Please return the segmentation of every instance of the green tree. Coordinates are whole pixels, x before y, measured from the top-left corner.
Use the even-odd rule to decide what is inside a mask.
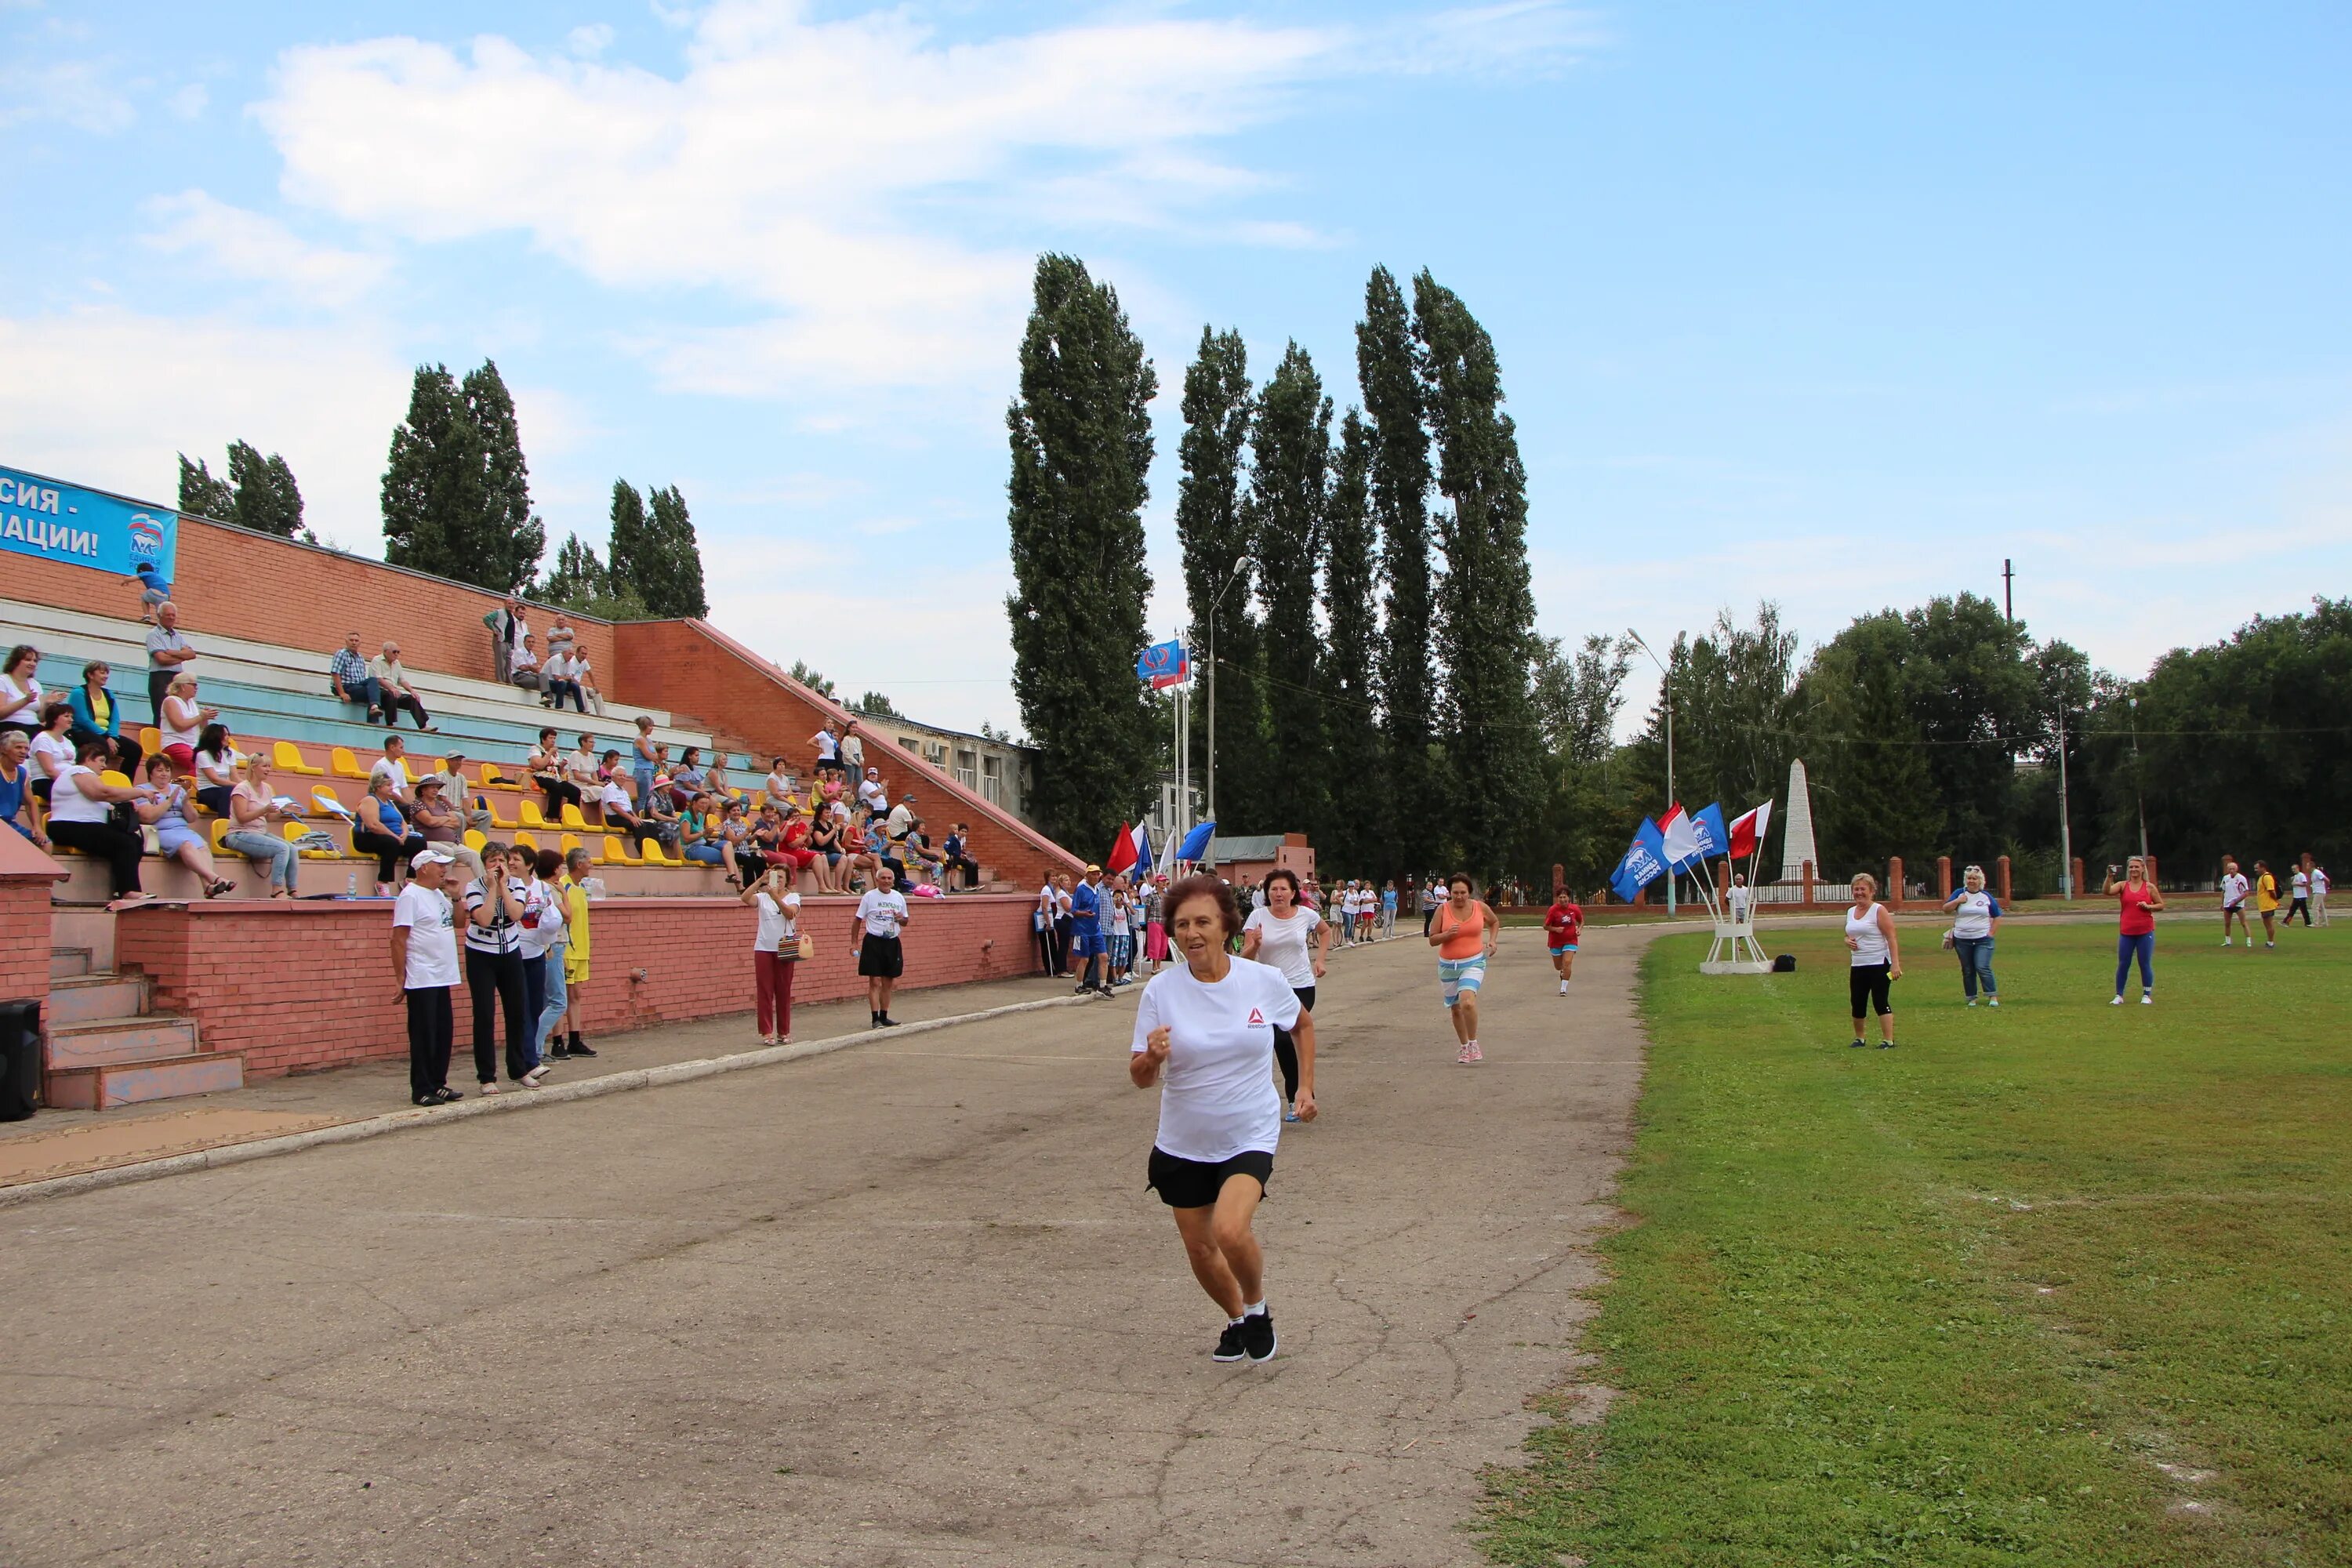
[[[803,662],[796,659],[789,673],[793,679],[828,699],[836,697],[835,682]]]
[[[1132,663],[1146,641],[1144,613],[1150,584],[1142,518],[1154,442],[1148,407],[1156,392],[1156,375],[1111,287],[1095,281],[1076,258],[1047,253],[1036,264],[1033,307],[1020,352],[1020,394],[1006,415],[1011,449],[1009,520],[1015,591],[1007,599],[1014,658],[1014,689],[1026,729],[1039,749],[1031,804],[1048,832],[1065,844],[1102,845],[1139,810],[1152,790],[1153,721]]]
[[[614,622],[646,620],[653,617],[633,587],[614,577],[593,550],[573,534],[559,548],[555,568],[540,586],[536,596],[569,610]]]
[[[265,458],[255,447],[240,440],[232,442],[227,452],[230,480],[236,491],[232,521],[249,530],[291,539],[303,531],[303,501],[290,468],[278,454]]]
[[[1909,875],[1928,864],[1944,830],[1944,813],[1925,753],[1928,748],[1914,715],[1904,667],[1911,641],[1902,616],[1892,610],[1860,618],[1818,652],[1800,683],[1799,702],[1823,879],[1832,881],[1867,868],[1885,881],[1889,857],[1903,857]]]
[[[1447,568],[1436,594],[1438,644],[1446,675],[1446,746],[1459,787],[1456,811],[1464,852],[1473,868],[1490,877],[1500,871],[1541,792],[1540,748],[1530,689],[1531,668],[1537,652],[1532,594],[1525,545],[1526,485],[1513,421],[1503,412],[1499,368],[1491,339],[1461,300],[1424,270],[1414,280],[1414,331],[1420,349],[1423,405],[1439,458],[1438,489],[1447,503],[1435,519],[1435,534]]]
[[[1332,804],[1325,832],[1325,857],[1330,864],[1360,871],[1387,871],[1390,854],[1384,831],[1391,817],[1373,698],[1375,665],[1375,536],[1370,494],[1372,435],[1355,408],[1343,416],[1327,513],[1323,605],[1328,637],[1322,682]]]
[[[1242,502],[1248,468],[1248,438],[1255,401],[1244,342],[1236,330],[1215,333],[1204,325],[1197,356],[1186,371],[1181,409],[1185,428],[1178,447],[1182,472],[1174,518],[1182,555],[1191,626],[1188,647],[1201,672],[1198,684],[1205,697],[1213,649],[1218,751],[1216,810],[1234,832],[1274,827],[1276,803],[1261,682],[1261,629],[1253,608],[1257,546]],[[1209,703],[1195,702],[1191,721],[1194,754],[1207,766]]]
[[[210,474],[204,458],[192,463],[183,453],[179,454],[178,511],[222,521],[232,521],[236,508],[234,489],[227,481]]]
[[[1328,501],[1332,405],[1307,353],[1293,341],[1260,395],[1252,423],[1252,479],[1245,510],[1257,546],[1264,608],[1263,640],[1270,750],[1282,759],[1281,819],[1265,825],[1276,831],[1303,831],[1320,843],[1329,826],[1329,797],[1321,689],[1321,635],[1316,624],[1317,581]]]
[[[626,480],[615,479],[609,510],[608,573],[616,582],[634,584],[633,566],[649,552],[649,523],[642,493]]]
[[[868,689],[851,706],[866,715],[905,719],[906,715],[897,709],[887,695],[877,690]]]
[[[656,546],[651,561],[632,569],[631,579],[656,616],[702,618],[709,613],[697,535],[682,492],[674,485],[651,492],[649,531]]]
[[[1375,267],[1367,284],[1364,319],[1356,329],[1359,381],[1370,433],[1370,493],[1373,519],[1380,535],[1383,623],[1378,645],[1375,681],[1390,810],[1382,819],[1388,852],[1373,868],[1380,875],[1425,874],[1436,867],[1444,848],[1443,814],[1428,808],[1436,796],[1431,632],[1434,622],[1428,510],[1431,460],[1412,324],[1402,292],[1386,267]]]
[[[394,431],[381,492],[387,562],[506,593],[529,584],[545,546],[544,526],[530,510],[528,480],[512,402],[493,363],[488,361],[459,384],[443,364],[417,367],[408,416]]]

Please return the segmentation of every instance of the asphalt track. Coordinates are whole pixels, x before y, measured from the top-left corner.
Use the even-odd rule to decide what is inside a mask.
[[[1339,955],[1320,997],[1322,1120],[1287,1130],[1261,1225],[1282,1353],[1265,1368],[1209,1362],[1218,1317],[1191,1279],[1172,1225],[1141,1183],[1157,1101],[1125,1079],[1133,998],[982,1022],[777,1067],[33,1204],[0,1214],[0,1563],[1097,1565],[1470,1564],[1483,1466],[1519,1463],[1530,1394],[1576,1378],[1575,1336],[1641,1072],[1633,969],[1646,931],[1590,931],[1573,996],[1559,1000],[1536,931],[1510,931],[1486,990],[1486,1064],[1457,1068],[1426,946],[1409,940]]]

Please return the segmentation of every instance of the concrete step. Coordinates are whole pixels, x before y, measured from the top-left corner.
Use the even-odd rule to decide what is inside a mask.
[[[44,1103],[51,1109],[100,1110],[185,1096],[236,1090],[244,1085],[241,1054],[199,1052],[153,1060],[53,1069],[46,1076]]]
[[[53,977],[47,1016],[51,1029],[70,1026],[138,1018],[148,1011],[148,986],[144,978],[110,973],[87,973],[62,979]]]
[[[148,1015],[131,1018],[50,1025],[46,1060],[49,1071],[104,1065],[119,1065],[173,1058],[199,1050],[199,1028],[194,1020],[164,1015]]]
[[[89,973],[93,966],[93,949],[84,946],[52,946],[49,973],[53,984],[58,981]]]

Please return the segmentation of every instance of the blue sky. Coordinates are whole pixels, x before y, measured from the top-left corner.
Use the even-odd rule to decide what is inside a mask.
[[[1003,415],[1034,254],[1069,248],[1119,287],[1165,387],[1151,515],[1160,627],[1175,625],[1176,389],[1202,323],[1241,328],[1261,374],[1297,337],[1344,406],[1366,271],[1429,268],[1467,299],[1496,339],[1529,472],[1539,622],[1553,636],[1639,626],[1655,641],[1769,596],[1811,642],[1861,612],[1966,588],[1997,594],[2002,557],[2017,559],[2019,614],[2117,669],[2352,585],[2352,8],[2314,5],[1405,6],[597,5],[76,5],[0,0],[0,461],[167,499],[180,449],[214,458],[236,437],[289,457],[320,533],[349,549],[379,549],[374,485],[415,362],[497,360],[518,393],[542,514],[601,546],[613,478],[683,487],[702,533],[716,619],[757,646],[950,725],[1018,724],[1006,677]]]

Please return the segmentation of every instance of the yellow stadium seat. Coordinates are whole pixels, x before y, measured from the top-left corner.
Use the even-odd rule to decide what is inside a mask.
[[[343,805],[339,794],[331,784],[313,785],[310,793],[312,804],[315,808],[332,816],[338,815],[334,808]]]
[[[478,854],[488,843],[487,836],[478,829],[468,827],[463,835],[463,841],[467,847]]]
[[[142,727],[139,731],[139,737],[143,755],[154,755],[162,749],[161,731],[152,725]]]
[[[409,757],[404,754],[400,760],[402,771],[406,781],[413,785],[417,780],[419,776],[415,771]],[[434,767],[428,768],[427,772],[437,771],[437,763]]]
[[[587,830],[588,826],[578,805],[566,801],[562,806],[560,813],[562,826],[583,832]]]
[[[617,854],[617,863],[634,866],[643,865],[645,861],[626,837],[607,836],[606,842],[608,853]]]
[[[615,837],[606,836],[602,841],[593,859],[595,865],[614,865],[625,863],[623,842]]]
[[[767,796],[764,788],[753,790],[748,800],[751,811],[757,812],[764,807]],[[743,792],[739,789],[731,792],[738,799],[743,798]]]
[[[562,837],[558,846],[558,852],[568,858],[572,851],[583,847],[581,838],[576,834],[567,833]]]
[[[523,827],[542,830],[553,830],[557,826],[547,821],[542,813],[539,803],[524,799],[519,805],[520,825]]]
[[[326,770],[306,763],[299,748],[291,742],[283,740],[274,742],[272,750],[273,766],[278,771],[305,776],[324,777]]]
[[[539,851],[540,846],[535,837],[528,831],[519,831],[514,835],[513,843],[516,847],[527,849],[535,856]]]
[[[342,851],[332,849],[304,849],[299,852],[303,858],[322,859],[355,858],[363,859],[373,858],[352,853],[347,857]],[[299,839],[313,829],[300,822],[289,822],[282,826],[281,836],[289,841]]]
[[[486,762],[479,764],[478,774],[479,785],[488,787],[507,784],[512,782],[496,764]]]
[[[101,784],[119,788],[131,788],[131,779],[119,771],[109,769],[101,772],[100,775]]]
[[[366,781],[370,776],[368,771],[360,766],[352,752],[347,747],[336,746],[331,749],[329,769],[330,776]]]
[[[521,825],[519,819],[503,816],[499,812],[499,803],[496,797],[486,796],[493,826],[503,831],[512,831]]]
[[[226,853],[224,839],[232,827],[228,818],[215,818],[211,824],[210,842],[212,849],[217,853]]]

